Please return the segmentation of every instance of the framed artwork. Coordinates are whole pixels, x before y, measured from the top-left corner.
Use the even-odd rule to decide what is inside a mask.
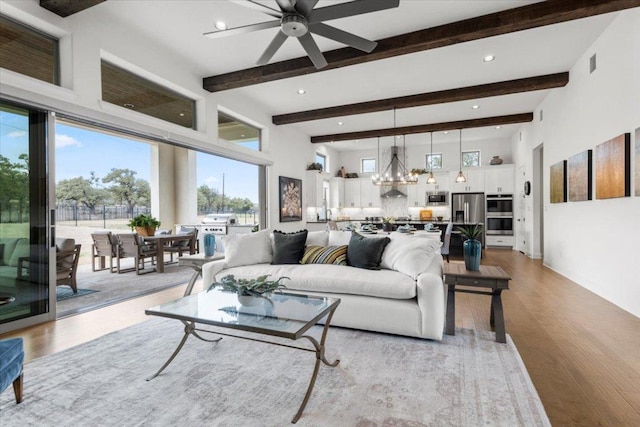
[[[640,128],[635,129],[635,196],[640,198]]]
[[[568,197],[569,201],[583,201],[592,200],[592,150],[586,150],[569,158],[567,163],[568,189]]]
[[[567,176],[567,160],[563,160],[550,166],[550,203],[563,203],[567,201],[567,190],[566,186]]]
[[[630,133],[626,133],[616,137],[597,146],[595,151],[596,163],[596,198],[599,199],[626,197],[630,197]]]
[[[298,179],[279,176],[279,202],[280,222],[291,222],[302,221],[302,181]]]

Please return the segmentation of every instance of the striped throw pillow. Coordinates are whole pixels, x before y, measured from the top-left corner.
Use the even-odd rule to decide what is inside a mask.
[[[335,246],[315,246],[311,245],[306,247],[300,264],[328,264],[347,265],[347,245]]]

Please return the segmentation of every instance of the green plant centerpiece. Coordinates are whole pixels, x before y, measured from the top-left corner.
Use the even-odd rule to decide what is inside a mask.
[[[136,231],[139,235],[144,236],[153,236],[157,227],[161,225],[160,221],[151,215],[139,214],[131,219],[128,224],[132,231]]]
[[[388,231],[386,232],[393,231],[394,227],[394,218],[389,216],[382,218],[383,227],[383,231]]]
[[[465,263],[465,269],[472,271],[479,271],[480,267],[481,249],[481,242],[476,238],[481,237],[484,228],[479,224],[473,224],[475,225],[462,226],[457,228],[461,235],[466,239],[463,244],[463,252]]]
[[[225,275],[219,282],[215,282],[210,285],[207,292],[218,287],[227,292],[237,293],[239,301],[242,305],[256,305],[261,302],[259,299],[251,297],[259,297],[268,299],[267,295],[285,288],[287,287],[280,282],[284,279],[291,279],[288,277],[284,276],[274,280],[267,280],[269,275],[263,275],[253,279],[237,279],[232,275]]]

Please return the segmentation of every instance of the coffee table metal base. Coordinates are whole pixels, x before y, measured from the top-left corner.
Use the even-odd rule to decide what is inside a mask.
[[[335,308],[328,314],[321,337],[320,342],[310,335],[302,335],[301,338],[305,338],[311,342],[315,349],[300,347],[254,338],[201,329],[195,327],[196,322],[186,321],[182,321],[184,325],[184,335],[174,352],[158,371],[146,379],[149,381],[157,377],[164,369],[168,367],[181,350],[186,342],[189,336],[193,335],[201,340],[209,342],[219,342],[223,337],[210,340],[202,337],[198,332],[204,332],[231,337],[270,344],[310,352],[315,352],[316,356],[316,360],[311,378],[301,405],[292,420],[294,424],[298,421],[302,414],[310,397],[314,387],[321,362],[330,367],[336,367],[341,360],[337,359],[332,362],[328,361],[325,356],[325,344],[326,338],[333,315],[335,312]]]

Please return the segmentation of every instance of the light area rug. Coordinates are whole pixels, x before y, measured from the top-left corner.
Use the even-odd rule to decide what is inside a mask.
[[[144,380],[165,362],[183,335],[181,323],[173,319],[153,319],[56,354],[33,361],[24,366],[24,402],[16,406],[11,387],[0,396],[0,425],[7,426],[289,426],[303,398],[315,361],[313,353],[228,337],[217,343],[209,343],[190,337],[182,351],[161,375],[150,381]],[[411,427],[432,426],[550,426],[548,418],[517,351],[509,336],[506,344],[495,343],[493,333],[461,329],[439,342],[331,327],[327,342],[327,358],[342,360],[336,369],[321,365],[314,391],[297,426]],[[319,335],[319,326],[311,330]]]

